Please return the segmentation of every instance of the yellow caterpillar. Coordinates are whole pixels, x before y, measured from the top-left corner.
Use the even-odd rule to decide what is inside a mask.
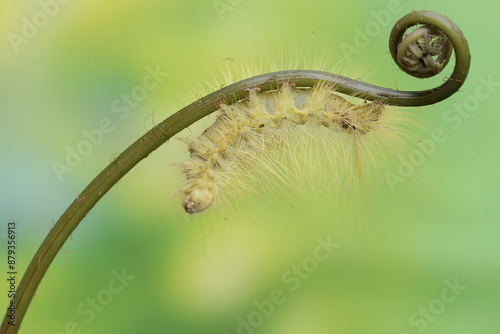
[[[209,107],[219,111],[216,121],[198,137],[180,139],[188,145],[191,159],[179,165],[186,176],[187,182],[174,195],[183,194],[182,207],[190,214],[203,212],[227,193],[235,192],[241,194],[252,190],[243,180],[256,179],[253,169],[259,170],[259,175],[271,174],[286,182],[290,179],[299,180],[314,172],[315,166],[309,162],[309,170],[304,170],[304,161],[297,152],[303,152],[301,147],[308,146],[308,138],[316,138],[322,149],[320,154],[327,155],[325,167],[332,171],[333,178],[355,174],[361,175],[364,166],[377,161],[377,153],[383,161],[388,151],[397,152],[404,148],[404,139],[407,135],[401,126],[409,121],[407,114],[390,107],[391,105],[408,106],[419,106],[438,102],[452,94],[461,86],[467,75],[470,61],[468,46],[459,29],[448,19],[436,13],[422,11],[409,14],[401,19],[391,33],[390,43],[391,53],[401,69],[414,76],[421,78],[431,77],[440,72],[449,61],[454,45],[457,58],[455,70],[447,82],[437,88],[418,92],[391,90],[326,72],[307,70],[289,70],[255,76],[223,88],[191,105],[197,112]],[[272,157],[279,151],[299,157],[285,163]],[[339,94],[346,94],[363,99],[365,103],[352,103]],[[423,25],[405,35],[406,29],[427,20],[429,25]],[[345,166],[354,166],[349,172]]]
[[[358,147],[353,152],[358,152],[368,139],[364,135],[370,132],[389,131],[396,135],[397,127],[391,127],[391,120],[401,113],[394,112],[391,118],[390,109],[379,101],[357,105],[334,93],[334,88],[326,83],[319,83],[311,89],[297,89],[289,82],[283,82],[277,91],[261,93],[258,88],[249,88],[247,98],[233,105],[219,104],[220,112],[214,124],[208,128],[197,138],[180,139],[187,144],[192,157],[180,166],[187,177],[187,183],[177,191],[185,196],[182,205],[187,213],[198,213],[208,208],[219,196],[224,187],[244,186],[234,180],[251,177],[251,169],[256,164],[272,173],[276,173],[276,168],[259,162],[267,159],[268,155],[280,150],[290,154],[297,154],[297,147],[302,145],[308,136],[313,136],[335,153],[328,155],[331,159],[328,164],[334,174],[342,166],[347,165],[348,151],[353,147]],[[287,174],[301,169],[301,160],[291,159],[292,165],[284,165],[275,160],[273,166],[279,165],[281,172]],[[395,135],[392,139],[399,143],[401,136]],[[310,131],[323,126],[326,131]],[[359,163],[360,156],[353,159]]]

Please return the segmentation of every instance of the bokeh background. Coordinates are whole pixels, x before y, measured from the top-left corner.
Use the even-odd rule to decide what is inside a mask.
[[[218,72],[222,62],[240,62],[253,57],[279,57],[291,49],[311,57],[326,57],[330,66],[342,61],[346,67],[369,69],[371,82],[401,89],[418,89],[439,84],[444,76],[426,81],[409,78],[395,67],[387,50],[387,40],[393,22],[411,10],[426,9],[447,15],[461,27],[468,39],[473,56],[470,76],[460,93],[439,104],[414,110],[431,129],[441,128],[447,137],[414,173],[392,187],[377,181],[369,194],[329,205],[316,205],[299,198],[291,205],[276,206],[264,196],[231,219],[191,220],[182,215],[169,198],[173,176],[168,164],[185,160],[188,155],[181,143],[167,143],[127,175],[89,214],[60,252],[41,284],[19,333],[178,333],[182,334],[243,333],[395,333],[498,333],[500,302],[499,185],[498,85],[485,88],[484,81],[500,82],[498,63],[499,44],[495,42],[499,5],[493,1],[305,1],[198,1],[68,1],[40,1],[1,1],[0,6],[0,169],[0,248],[5,255],[7,222],[14,219],[18,225],[18,271],[23,272],[55,220],[108,162],[148,129],[188,102],[197,83]],[[103,119],[109,119],[113,127],[71,171],[58,178],[53,168],[54,162],[64,163],[69,149],[75,149],[85,137],[82,131],[96,129]],[[113,110],[112,103],[141,83],[149,66],[169,73],[161,83],[127,113]],[[339,244],[339,248],[305,277],[295,291],[282,279],[294,265],[308,264],[320,237]],[[276,288],[283,292],[285,301],[260,320],[255,303],[267,300]],[[40,24],[29,38],[14,47],[12,33],[21,35],[26,18],[32,22],[34,14]],[[7,306],[6,261],[1,257],[0,305]],[[120,291],[111,292],[109,285],[117,271],[131,276]],[[453,302],[442,301],[447,282],[460,284]],[[356,35],[370,23],[375,31],[361,48]],[[53,15],[44,23],[41,4],[51,4],[44,7]],[[358,51],[347,55],[340,45],[357,47]],[[257,325],[238,329],[241,318]],[[390,14],[389,23],[375,14],[382,11]],[[394,161],[391,172],[397,173],[398,164]],[[185,135],[203,128],[194,126]]]

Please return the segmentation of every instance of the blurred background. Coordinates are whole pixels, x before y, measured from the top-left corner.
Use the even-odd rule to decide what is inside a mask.
[[[220,72],[221,64],[265,57],[280,59],[290,49],[312,59],[326,58],[328,67],[337,64],[370,72],[370,83],[408,90],[437,86],[446,74],[426,81],[409,78],[396,68],[386,48],[393,22],[412,10],[427,9],[449,16],[466,34],[473,56],[470,77],[458,94],[438,104],[413,110],[431,129],[420,136],[436,144],[430,155],[415,155],[419,171],[401,174],[396,160],[381,175],[393,177],[375,181],[367,194],[341,199],[316,199],[313,190],[307,200],[296,198],[292,205],[276,205],[265,196],[255,197],[255,204],[232,202],[231,206],[246,208],[228,218],[214,212],[210,219],[185,217],[170,196],[180,178],[167,165],[188,159],[188,153],[183,144],[170,141],[133,169],[95,207],[64,246],[41,283],[19,333],[179,333],[183,334],[284,333],[395,333],[499,333],[498,313],[500,308],[499,206],[498,102],[500,71],[496,60],[500,46],[488,40],[500,32],[495,26],[499,5],[493,1],[472,2],[391,0],[387,1],[299,1],[273,2],[261,0],[173,1],[146,0],[105,3],[98,1],[45,0],[0,2],[0,138],[0,222],[0,247],[5,255],[7,222],[14,219],[18,227],[17,270],[22,273],[55,221],[98,172],[143,133],[190,101],[197,84]],[[6,261],[1,257],[0,305],[7,306]],[[180,137],[199,133],[204,128],[199,124],[182,133]]]

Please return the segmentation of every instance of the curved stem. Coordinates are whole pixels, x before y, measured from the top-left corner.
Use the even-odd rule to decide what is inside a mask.
[[[27,269],[17,290],[14,300],[16,308],[15,326],[9,324],[10,318],[8,312],[3,320],[0,333],[5,334],[17,333],[30,303],[38,286],[51,263],[67,239],[95,204],[129,171],[138,163],[173,136],[193,123],[218,109],[219,102],[230,104],[241,100],[246,97],[248,88],[257,87],[263,92],[277,89],[280,82],[288,81],[293,83],[298,87],[312,87],[320,81],[332,84],[336,91],[368,100],[381,101],[386,104],[405,106],[419,106],[438,102],[453,94],[463,83],[467,75],[470,59],[467,43],[460,31],[450,20],[438,14],[427,12],[415,12],[406,16],[397,23],[391,35],[391,52],[396,60],[397,45],[406,28],[417,23],[433,25],[446,34],[455,48],[457,60],[455,70],[449,80],[439,87],[418,92],[393,90],[372,85],[334,74],[319,71],[295,70],[276,72],[250,78],[225,87],[187,106],[154,127],[130,146],[111,163],[91,182],[62,215],[44,240]]]
[[[403,38],[404,34],[409,27],[420,24],[424,24],[433,27],[442,32],[447,39],[452,43],[456,56],[456,61],[454,70],[449,79],[439,87],[425,91],[419,92],[407,92],[405,97],[398,98],[391,100],[389,104],[402,105],[421,106],[435,103],[444,100],[459,90],[467,77],[470,68],[471,56],[467,40],[459,28],[451,20],[446,17],[436,13],[428,11],[414,11],[400,19],[394,27],[390,35],[389,44],[390,52],[394,60],[401,69],[410,75],[422,78],[431,76],[438,73],[429,74],[417,73],[408,69],[400,60],[404,48],[408,46],[410,38],[406,39]],[[412,97],[421,100],[414,105]],[[403,100],[412,102],[411,104],[400,104]],[[445,58],[445,65],[449,56]]]

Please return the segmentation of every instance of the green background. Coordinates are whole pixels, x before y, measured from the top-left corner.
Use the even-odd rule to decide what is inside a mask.
[[[311,58],[326,57],[328,66],[343,61],[344,68],[361,68],[370,73],[370,83],[410,90],[438,85],[444,77],[425,81],[409,78],[395,67],[387,50],[387,40],[393,22],[411,10],[427,9],[441,13],[455,21],[467,36],[473,56],[470,76],[460,93],[436,105],[413,109],[431,129],[442,128],[447,137],[405,182],[398,183],[394,190],[376,180],[372,191],[348,201],[317,200],[311,190],[308,202],[298,197],[292,206],[278,206],[264,197],[255,197],[259,204],[231,203],[246,208],[230,219],[213,218],[205,225],[203,219],[186,218],[169,197],[175,185],[168,163],[185,161],[189,155],[182,144],[169,142],[130,172],[91,212],[58,255],[41,284],[23,324],[20,333],[237,333],[238,317],[247,318],[256,310],[254,302],[269,299],[272,290],[281,289],[287,300],[251,332],[258,333],[499,333],[500,298],[499,223],[498,87],[466,116],[450,123],[445,117],[451,108],[472,101],[484,78],[499,82],[498,3],[493,1],[281,1],[219,1],[232,7],[220,17],[213,1],[69,1],[16,53],[7,36],[21,32],[24,17],[31,19],[41,8],[37,1],[0,2],[0,143],[1,170],[0,233],[5,233],[9,219],[18,222],[18,271],[23,272],[51,226],[85,186],[111,159],[147,130],[160,121],[190,101],[197,84],[219,72],[221,62],[278,57],[292,49]],[[81,131],[95,129],[103,118],[111,119],[115,127],[60,183],[52,167],[53,161],[65,162],[67,146],[75,148],[85,138]],[[111,108],[111,102],[141,84],[147,68],[158,66],[170,75],[122,120]],[[281,278],[288,269],[314,255],[317,237],[329,237],[341,246],[293,291]],[[90,322],[76,310],[90,298],[106,296],[112,270],[135,276]],[[357,31],[376,21],[373,12],[388,11],[395,2],[397,10],[363,48],[347,60],[339,45],[355,45]],[[452,302],[439,309],[445,279],[468,287]],[[5,259],[1,256],[0,304],[6,306]],[[424,320],[418,313],[431,306],[438,314]],[[5,234],[1,234],[1,250],[5,254]],[[80,332],[71,329],[73,321]]]

